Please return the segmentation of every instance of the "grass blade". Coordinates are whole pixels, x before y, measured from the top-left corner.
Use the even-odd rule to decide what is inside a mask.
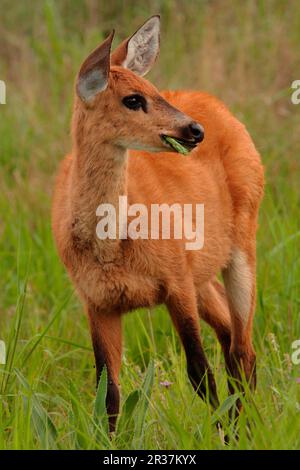
[[[141,390],[140,399],[136,407],[135,420],[134,440],[136,450],[141,448],[144,432],[144,427],[147,410],[148,408],[154,381],[154,363],[152,359],[149,363],[148,367]]]
[[[93,413],[94,421],[98,427],[104,430],[105,434],[109,433],[108,432],[108,419],[106,407],[107,385],[108,384],[107,369],[105,365],[102,370],[97,390]]]
[[[44,449],[52,449],[57,448],[56,442],[57,438],[57,431],[55,426],[52,420],[49,415],[45,409],[42,405],[37,395],[34,393],[26,379],[19,370],[15,369],[15,373],[18,379],[24,390],[25,394],[24,396],[26,405],[29,406],[30,401],[32,405],[31,419],[36,436]]]

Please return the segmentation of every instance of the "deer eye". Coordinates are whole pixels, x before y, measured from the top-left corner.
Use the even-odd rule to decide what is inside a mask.
[[[122,99],[122,103],[128,108],[136,111],[142,108],[144,112],[147,112],[147,104],[146,99],[142,96],[137,94],[133,94],[125,97]]]

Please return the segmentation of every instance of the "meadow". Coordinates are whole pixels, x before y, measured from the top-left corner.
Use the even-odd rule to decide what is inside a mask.
[[[300,385],[297,381],[300,370],[291,360],[292,344],[300,335],[300,142],[299,137],[300,107],[291,103],[291,83],[300,77],[300,4],[295,0],[189,0],[126,0],[44,0],[1,0],[0,37],[0,80],[4,80],[7,88],[6,105],[0,105],[0,337],[7,344],[7,363],[0,366],[0,449],[223,449],[223,443],[214,425],[217,416],[195,395],[187,379],[184,354],[164,307],[134,312],[124,318],[125,347],[121,377],[122,409],[117,431],[112,440],[108,439],[103,408],[104,379],[95,402],[95,369],[87,321],[54,247],[50,223],[51,192],[58,163],[70,149],[69,131],[75,75],[82,61],[112,28],[116,28],[116,44],[131,33],[152,14],[160,13],[162,22],[161,55],[148,78],[159,88],[203,89],[222,99],[247,127],[261,153],[266,172],[265,196],[261,209],[258,236],[258,297],[254,328],[254,340],[258,363],[258,390],[247,398],[239,425],[240,439],[236,440],[227,416],[228,406],[226,376],[221,351],[212,331],[203,324],[202,335],[205,349],[216,376],[221,403],[218,414],[232,439],[226,449],[300,449]]]

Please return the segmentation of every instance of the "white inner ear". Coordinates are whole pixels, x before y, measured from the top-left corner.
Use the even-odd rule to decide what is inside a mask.
[[[99,69],[94,69],[87,73],[83,76],[79,78],[78,85],[78,91],[80,96],[84,101],[88,101],[95,97],[96,94],[103,91],[107,88],[108,82],[107,78]]]
[[[137,74],[141,76],[145,75],[151,68],[156,58],[159,51],[159,37],[160,23],[158,18],[156,17],[150,19],[147,23],[140,28],[133,37],[129,40],[127,50],[127,56],[122,66],[129,69]]]

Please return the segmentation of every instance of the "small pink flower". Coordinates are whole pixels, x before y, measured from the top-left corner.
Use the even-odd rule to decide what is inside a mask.
[[[164,381],[160,382],[160,385],[166,388],[169,388],[172,384],[172,382],[167,381]]]
[[[299,376],[296,380],[296,382],[300,384],[300,378]]]

